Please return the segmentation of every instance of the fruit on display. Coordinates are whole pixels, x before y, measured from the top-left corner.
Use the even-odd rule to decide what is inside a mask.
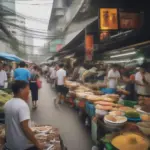
[[[140,135],[133,133],[124,133],[124,134],[117,136],[111,141],[113,142],[111,142],[113,146],[120,150],[142,150],[140,149],[144,150],[148,150],[149,144],[148,140]]]

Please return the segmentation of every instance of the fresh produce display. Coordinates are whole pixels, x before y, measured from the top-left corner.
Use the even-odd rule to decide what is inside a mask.
[[[95,117],[98,124],[99,131],[103,131],[107,133],[118,133],[117,136],[113,137],[114,138],[109,141],[109,143],[112,147],[111,148],[105,147],[107,149],[111,149],[115,148],[121,150],[148,150],[149,144],[147,140],[148,139],[142,136],[150,136],[150,98],[145,97],[141,97],[139,102],[140,106],[135,103],[130,103],[133,101],[124,101],[124,103],[121,103],[121,100],[119,95],[115,94],[105,94],[101,92],[98,91],[99,87],[104,86],[104,83],[100,83],[100,86],[97,84],[87,83],[83,84],[85,85],[81,84],[75,88],[76,89],[72,91],[75,93],[77,99],[84,101],[85,104],[90,104],[91,108],[89,107],[89,115],[86,111],[86,114],[90,117],[90,113],[95,114],[91,117]],[[85,111],[86,107],[84,108],[83,106],[83,112]],[[101,134],[100,132],[100,136],[101,138]]]
[[[140,149],[144,150],[148,150],[149,144],[148,140],[145,138],[137,134],[133,133],[124,133],[124,134],[117,136],[114,138],[113,138],[112,142],[111,142],[113,146],[120,150],[142,150]]]
[[[125,116],[128,118],[140,118],[140,116],[138,112],[134,111],[129,111],[125,113]]]
[[[12,95],[9,94],[1,90],[0,91],[0,112],[3,112],[3,107],[6,102],[12,98]]]

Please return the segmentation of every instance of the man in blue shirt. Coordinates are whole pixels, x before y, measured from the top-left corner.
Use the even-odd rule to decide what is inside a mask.
[[[22,80],[28,82],[29,82],[31,75],[29,71],[30,70],[28,70],[24,67],[27,65],[23,62],[20,62],[20,68],[15,69],[14,74],[14,79],[17,80]]]

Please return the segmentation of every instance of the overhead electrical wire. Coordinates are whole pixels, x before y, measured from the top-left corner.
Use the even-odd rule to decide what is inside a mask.
[[[24,33],[27,35],[28,34],[31,35],[32,34],[32,37],[37,37],[37,38],[41,38],[42,39],[42,37],[47,39],[52,39],[52,38],[60,37],[60,35],[57,36],[49,36],[49,35],[46,35],[46,34],[44,35],[44,34],[38,34],[38,32],[36,32],[35,33],[30,31],[28,32],[28,31],[26,31],[26,28],[23,28],[19,26],[12,23],[7,23],[7,22],[4,22],[0,20],[0,22],[1,22],[7,25],[11,25],[11,26],[17,27],[18,30],[22,31]],[[27,30],[29,30],[27,29]],[[37,34],[36,34],[37,33]]]
[[[34,37],[36,36],[36,38],[41,38],[41,36],[43,36],[44,39],[48,39],[53,37],[55,36],[42,35],[45,34],[48,32],[44,32],[39,30],[34,30],[26,28],[19,26],[18,26],[15,24],[9,22],[5,22],[4,20],[5,19],[1,20],[1,22],[11,26],[14,26],[20,29],[21,30],[22,28],[22,32],[26,32],[26,34],[32,34],[27,32],[32,32],[33,36],[30,37]],[[30,19],[34,20],[33,19],[37,21],[40,21],[41,23],[41,19],[43,21],[42,19],[38,18],[31,17],[23,15],[19,13],[17,13],[7,7],[6,7],[2,5],[0,5],[0,7],[6,8],[8,10],[1,9],[3,10],[2,13],[0,11],[0,15],[1,14],[3,13],[5,14],[9,13],[13,15],[18,16],[24,18]],[[22,45],[27,46],[37,47],[41,47],[42,46],[29,45],[21,43],[22,42],[17,40],[16,42],[18,42]],[[39,33],[41,34],[36,34],[34,33],[33,35],[33,32]],[[24,35],[20,35],[18,36],[22,36]],[[4,10],[6,12],[4,13]],[[29,37],[31,36],[27,36]]]
[[[59,37],[62,35],[57,35],[55,36],[51,35],[51,36],[46,33],[41,32],[32,30],[27,28],[22,27],[13,23],[8,22],[6,21],[0,20],[0,22],[2,22],[4,24],[9,25],[15,27],[21,31],[27,34],[31,34],[36,36],[43,37],[48,38],[46,39],[50,38],[50,39],[55,37]]]
[[[47,24],[48,22],[49,21],[41,18],[37,18],[29,16],[24,15],[18,12],[13,11],[15,10],[9,9],[9,8],[5,6],[0,4],[0,8],[1,6],[0,10],[0,14],[5,15],[7,15],[7,13],[12,13],[10,14],[14,15],[27,19],[34,21],[38,21],[43,24]],[[2,9],[2,8],[6,8],[7,9]]]
[[[8,22],[10,21],[5,21],[2,19],[0,19],[0,22],[4,24],[12,26],[23,30],[27,33],[27,32],[34,33],[35,32],[40,34],[38,35],[45,35],[43,34],[47,35],[47,32],[42,32],[37,30],[33,30],[25,27],[22,27],[14,23]]]
[[[41,6],[45,5],[45,6],[53,4],[53,2],[49,3],[36,3],[34,4],[30,3],[32,4],[26,3],[20,3],[16,2],[18,3],[12,1],[8,1],[5,3],[12,3],[20,5],[34,5],[38,6],[43,5]]]

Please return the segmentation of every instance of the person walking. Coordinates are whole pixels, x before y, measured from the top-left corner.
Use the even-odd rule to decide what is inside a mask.
[[[59,64],[58,66],[58,70],[56,72],[56,82],[57,86],[58,98],[57,96],[56,102],[60,103],[59,104],[65,100],[66,90],[65,85],[64,87],[65,83],[66,75],[66,71],[63,69],[64,65],[63,64]]]
[[[28,82],[29,82],[31,75],[28,69],[25,68],[26,65],[25,62],[20,62],[20,66],[19,64],[20,68],[15,69],[14,72],[14,79],[17,80],[22,80]]]
[[[38,88],[37,81],[39,77],[38,73],[38,69],[37,66],[34,66],[31,73],[30,86],[31,94],[32,98],[32,102],[33,108],[37,108],[38,94]]]
[[[13,82],[12,85],[12,89],[14,96],[13,98],[6,103],[4,107],[5,117],[5,127],[6,139],[6,143],[4,149],[5,150],[43,150],[44,148],[44,144],[37,141],[30,127],[30,110],[28,104],[27,105],[29,94],[29,84],[25,81],[18,80]]]
[[[5,84],[6,81],[7,83],[7,74],[5,70],[3,70],[3,66],[0,62],[0,89],[4,88]]]

